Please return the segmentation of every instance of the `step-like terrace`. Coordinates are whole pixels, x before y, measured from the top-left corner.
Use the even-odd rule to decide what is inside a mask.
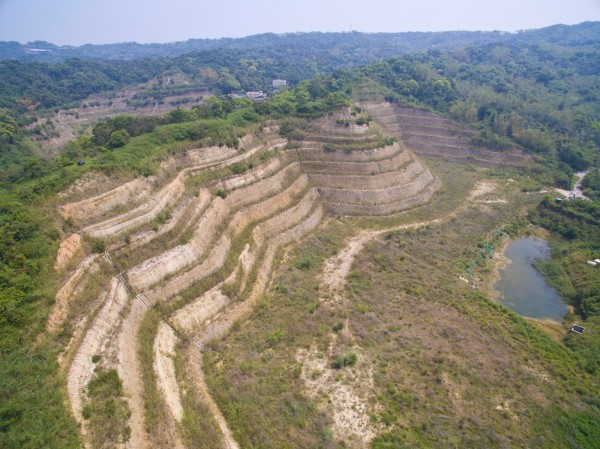
[[[402,143],[419,155],[440,158],[456,162],[476,163],[487,167],[521,167],[533,165],[533,159],[516,148],[500,151],[475,145],[472,140],[478,132],[454,121],[423,110],[396,106],[389,103],[371,103],[367,102],[362,105],[382,127],[386,132],[399,138]]]

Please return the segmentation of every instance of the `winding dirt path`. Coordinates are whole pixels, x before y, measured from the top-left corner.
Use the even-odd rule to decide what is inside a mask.
[[[349,447],[356,448],[366,448],[376,433],[375,429],[370,425],[367,412],[368,408],[366,400],[361,402],[361,398],[369,395],[363,391],[365,385],[372,384],[372,371],[362,381],[359,386],[341,382],[328,375],[328,368],[325,362],[310,353],[317,350],[311,347],[311,351],[303,350],[299,351],[297,358],[305,363],[305,367],[302,376],[308,396],[316,397],[317,392],[327,391],[330,396],[336,398],[331,411],[334,423],[333,431],[337,438],[344,438],[350,434],[354,437]],[[344,248],[337,254],[326,261],[321,278],[321,289],[329,292],[335,302],[343,302],[343,289],[355,258],[368,242],[387,232],[410,229],[417,229],[427,225],[439,224],[446,221],[460,213],[479,197],[495,190],[497,185],[486,181],[482,181],[476,185],[462,204],[453,211],[442,217],[426,221],[416,222],[379,230],[363,230],[348,240]],[[307,374],[317,369],[324,373],[319,380],[315,380]],[[333,352],[330,345],[330,357]]]
[[[426,221],[412,223],[379,230],[364,230],[349,239],[345,247],[337,254],[326,261],[321,279],[321,283],[333,292],[340,291],[345,285],[347,276],[350,270],[355,257],[357,256],[366,244],[378,236],[388,232],[411,229],[417,229],[427,225],[438,224],[448,220],[460,213],[472,202],[478,197],[491,192],[498,188],[495,184],[485,181],[478,183],[461,206],[443,217]]]

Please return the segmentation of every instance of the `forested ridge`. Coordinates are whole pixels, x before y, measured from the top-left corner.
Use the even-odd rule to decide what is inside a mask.
[[[58,46],[48,42],[38,41],[23,44],[16,42],[0,42],[0,60],[11,59],[27,62],[63,62],[68,59],[77,58],[92,60],[126,60],[147,58],[176,57],[186,53],[210,51],[218,49],[253,50],[284,49],[316,52],[321,49],[332,57],[341,53],[345,60],[363,63],[377,59],[386,58],[397,54],[424,50],[435,47],[445,50],[495,41],[510,39],[510,34],[497,31],[486,32],[474,31],[375,33],[355,32],[324,32],[286,33],[282,34],[266,33],[241,38],[191,39],[184,42],[143,44],[132,42],[102,45]]]
[[[200,89],[218,93],[242,92],[261,89],[270,92],[271,80],[278,78],[287,79],[291,86],[316,75],[337,72],[336,78],[366,79],[377,82],[382,95],[389,100],[428,108],[480,129],[478,142],[492,148],[507,148],[513,145],[521,146],[555,168],[552,183],[566,188],[572,180],[572,173],[595,163],[596,146],[600,140],[600,110],[598,23],[587,23],[572,27],[560,26],[511,36],[504,42],[447,51],[431,50],[385,60],[345,73],[344,69],[366,62],[381,49],[376,46],[363,53],[346,50],[334,55],[316,45],[289,47],[267,44],[272,41],[265,35],[256,48],[242,49],[229,47],[170,58],[104,62],[76,60],[55,64],[0,61],[0,142],[7,149],[25,126],[34,121],[38,113],[46,109],[76,106],[89,95],[100,92],[109,94],[128,85],[158,80],[152,87],[143,88],[136,96],[140,104],[154,103],[170,92],[183,92]],[[183,73],[190,82],[175,86],[162,84],[163,75]],[[326,43],[335,37],[324,34]],[[6,150],[2,159],[11,158]],[[311,37],[318,42],[318,33]]]
[[[199,50],[149,59],[147,55],[137,55],[135,60],[110,61],[106,58],[90,61],[77,57],[50,63],[41,62],[32,64],[7,60],[0,64],[0,107],[12,107],[19,98],[41,108],[62,106],[84,98],[93,93],[114,90],[131,83],[146,81],[169,70],[184,72],[202,85],[226,93],[242,90],[270,89],[272,78],[286,78],[292,85],[318,74],[327,75],[341,69],[347,69],[415,51],[437,52],[472,47],[486,51],[485,44],[517,46],[524,44],[531,46],[551,45],[560,48],[590,48],[598,45],[598,23],[590,22],[574,26],[559,25],[542,29],[513,34],[495,32],[401,33],[304,33],[285,35],[265,34],[242,39],[223,39],[221,45],[209,45]],[[500,51],[495,62],[502,64],[503,59]],[[163,44],[168,48],[173,44]]]
[[[450,52],[431,52],[414,54],[375,63],[357,70],[368,80],[376,80],[389,90],[381,92],[389,101],[429,108],[479,129],[478,143],[502,150],[518,144],[548,165],[556,167],[554,185],[567,187],[571,184],[573,171],[580,171],[597,162],[600,139],[600,76],[600,52],[598,46],[586,41],[575,46],[557,44],[553,46],[527,43],[493,44]]]

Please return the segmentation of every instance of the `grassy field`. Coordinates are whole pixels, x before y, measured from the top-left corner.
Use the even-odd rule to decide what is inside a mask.
[[[464,207],[446,221],[414,230],[388,232],[367,245],[355,261],[343,293],[331,293],[318,280],[325,260],[338,252],[345,238],[367,223],[361,219],[336,219],[284,256],[272,285],[252,315],[206,355],[207,382],[241,447],[331,448],[368,446],[376,448],[426,447],[436,448],[473,447],[595,447],[598,417],[592,402],[598,398],[598,382],[582,369],[581,360],[563,343],[554,341],[535,326],[487,298],[480,290],[492,267],[490,261],[481,258],[475,267],[470,285],[459,279],[471,260],[478,260],[482,243],[492,240],[501,224],[512,232],[527,232],[524,216],[542,197],[521,193],[520,180],[510,181],[506,174],[434,161],[430,166],[444,181],[443,191],[431,204],[396,216],[371,222],[372,226],[385,227],[443,217],[462,205],[476,182],[486,178],[496,189]],[[345,427],[344,419],[358,418],[368,421]]]

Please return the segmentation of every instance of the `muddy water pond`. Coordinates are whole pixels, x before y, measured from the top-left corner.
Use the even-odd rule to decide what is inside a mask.
[[[535,259],[548,259],[550,255],[550,248],[545,240],[532,238],[522,238],[509,243],[504,252],[504,256],[509,259],[509,263],[499,271],[500,279],[492,286],[499,294],[497,301],[523,316],[538,319],[549,319],[561,322],[567,312],[567,306],[559,295],[556,290],[548,286],[544,278],[532,265]]]

